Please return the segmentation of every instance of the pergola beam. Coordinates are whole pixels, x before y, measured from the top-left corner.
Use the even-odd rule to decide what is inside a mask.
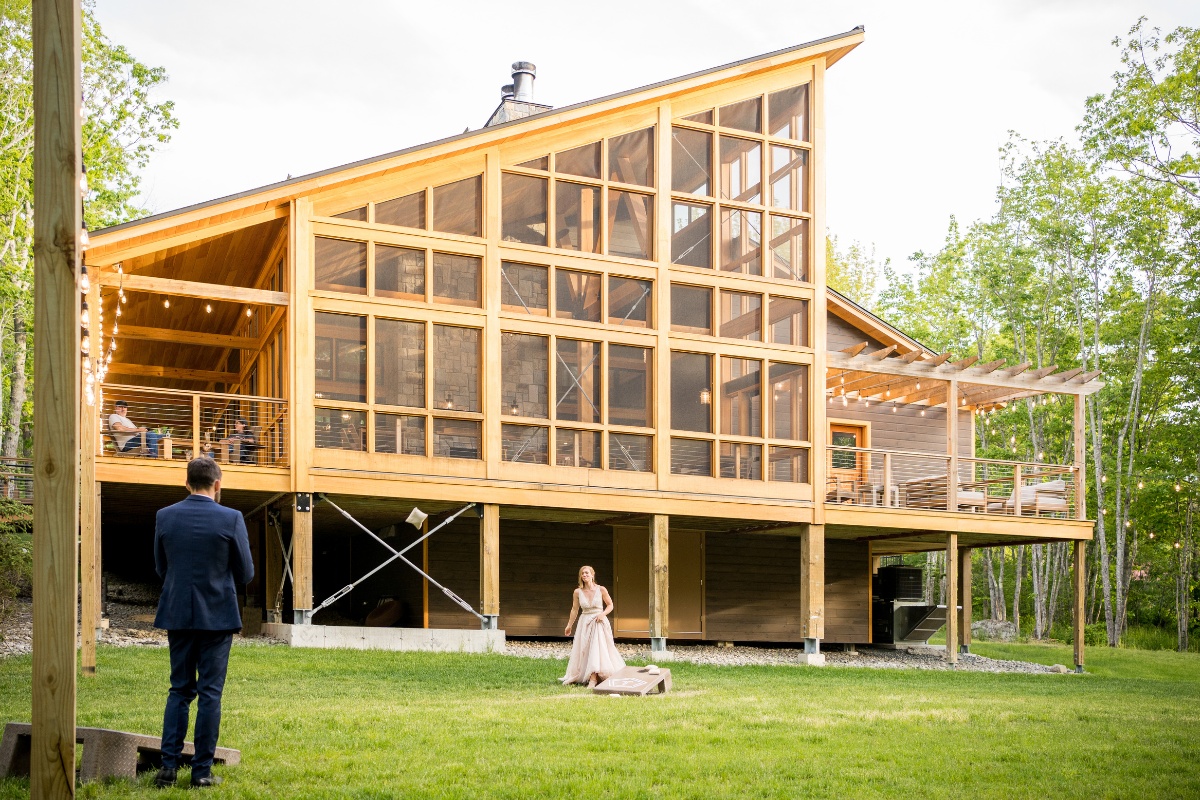
[[[287,306],[290,301],[288,293],[249,288],[128,274],[120,275],[110,270],[102,273],[99,279],[102,287],[122,286],[126,292],[141,292],[219,301],[236,302],[258,305]]]
[[[126,325],[119,325],[116,338],[123,339],[166,342],[198,346],[222,347],[245,350],[255,349],[257,342],[254,338],[205,332]]]

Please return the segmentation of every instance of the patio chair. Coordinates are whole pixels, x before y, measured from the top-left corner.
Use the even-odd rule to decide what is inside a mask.
[[[149,451],[145,436],[139,435],[139,445],[129,450],[122,450],[118,442],[116,432],[111,430],[107,416],[101,413],[100,417],[102,438],[102,449],[105,454],[121,457],[148,457]]]
[[[1029,514],[1039,516],[1046,514],[1066,514],[1069,508],[1066,493],[1066,482],[1061,479],[1023,486],[1020,489],[1021,515]],[[1003,504],[1004,513],[1015,513],[1017,495],[1015,491]],[[994,505],[999,511],[999,503],[993,503],[988,505],[990,511]]]

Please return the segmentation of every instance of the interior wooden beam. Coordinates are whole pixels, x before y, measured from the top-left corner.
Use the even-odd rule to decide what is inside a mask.
[[[172,329],[158,328],[129,325],[119,325],[117,338],[135,340],[168,342],[200,346],[223,347],[238,349],[253,349],[257,341],[248,337]]]
[[[207,370],[199,370],[151,365],[114,362],[109,366],[108,374],[116,374],[203,382],[228,384],[236,381],[238,377],[237,373],[224,372]]]
[[[125,291],[153,293],[163,295],[187,297],[221,301],[238,302],[260,305],[287,306],[289,302],[288,293],[156,277],[143,276],[126,274],[122,276],[110,271],[105,271],[98,277],[102,286],[123,286]]]

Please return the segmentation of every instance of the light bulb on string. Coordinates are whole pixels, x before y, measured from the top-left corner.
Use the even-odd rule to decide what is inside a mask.
[[[112,329],[111,335],[115,337],[118,333],[118,326],[115,322]]]
[[[85,252],[89,246],[89,237],[87,228],[83,227],[80,232],[78,241],[78,245],[81,252]]]
[[[1181,490],[1181,485],[1177,482],[1174,487],[1176,492],[1180,492]]]
[[[82,334],[80,348],[83,355],[88,355],[90,351],[90,334],[85,330]]]
[[[79,183],[79,187],[81,195],[86,195],[89,190],[86,166],[81,166],[81,171]]]
[[[90,325],[90,317],[88,304],[85,300],[81,305],[80,316],[80,324],[86,328]]]
[[[115,351],[117,348],[117,341],[114,337],[110,341],[110,345],[109,347],[110,351]]]
[[[925,415],[926,417],[926,410],[924,409],[923,408],[920,412],[920,416],[924,417]]]
[[[1155,534],[1152,532],[1151,531],[1148,535],[1149,540],[1150,539],[1154,539],[1155,538]]]
[[[170,300],[168,299],[164,299],[163,304],[163,305],[165,309],[169,309],[170,307]]]
[[[1139,490],[1144,488],[1144,482],[1139,480],[1137,487]]]
[[[253,315],[253,311],[251,308],[247,308],[246,311],[246,316],[250,319]]]
[[[86,265],[81,265],[79,286],[81,293],[85,295],[89,293],[90,289],[90,281]]]
[[[206,313],[210,313],[212,312],[212,308],[211,304],[207,304],[206,303],[205,308]]]

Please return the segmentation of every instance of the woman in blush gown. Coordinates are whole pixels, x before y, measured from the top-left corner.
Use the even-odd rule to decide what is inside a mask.
[[[608,617],[615,606],[606,588],[595,583],[595,570],[589,566],[584,566],[579,570],[578,587],[573,594],[573,603],[570,618],[564,634],[570,636],[574,625],[574,640],[566,675],[559,680],[564,684],[581,683],[593,687],[625,667],[625,663],[615,647],[612,630]]]

